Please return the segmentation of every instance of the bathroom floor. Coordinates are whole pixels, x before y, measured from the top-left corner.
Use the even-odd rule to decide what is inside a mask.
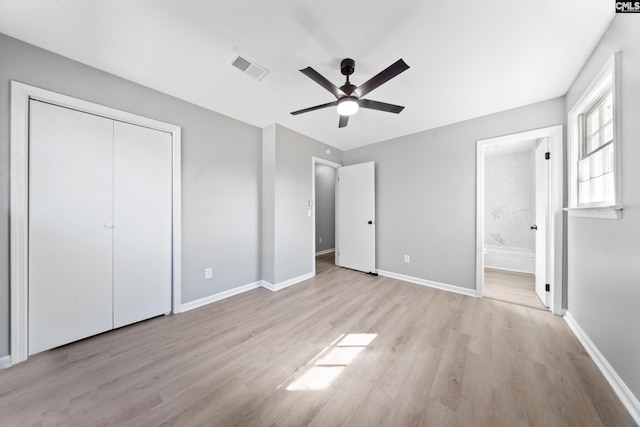
[[[509,303],[525,306],[542,310],[548,310],[541,302],[535,291],[535,275],[528,273],[521,273],[489,268],[485,268],[484,297]]]

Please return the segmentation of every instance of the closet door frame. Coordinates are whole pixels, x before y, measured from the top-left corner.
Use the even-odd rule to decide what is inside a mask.
[[[29,85],[12,80],[11,85],[11,133],[10,230],[11,242],[10,246],[11,332],[11,341],[10,356],[12,365],[26,360],[28,356],[28,242],[29,158],[28,154],[29,132],[29,100],[36,100],[104,117],[169,133],[172,137],[172,313],[179,313],[181,305],[181,128],[175,125],[140,116]]]

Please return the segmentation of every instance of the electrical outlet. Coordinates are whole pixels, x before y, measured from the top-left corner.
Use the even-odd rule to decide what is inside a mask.
[[[404,257],[404,263],[410,263],[410,255],[405,254]]]
[[[319,243],[322,243],[323,240],[321,236],[319,239]]]
[[[205,268],[204,273],[204,278],[207,279],[211,279],[213,275],[213,273],[212,268]]]

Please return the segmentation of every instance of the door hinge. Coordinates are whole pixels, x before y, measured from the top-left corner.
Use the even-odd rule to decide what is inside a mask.
[[[548,160],[549,160],[551,156],[550,157],[550,152],[546,152],[545,155],[545,159]]]
[[[545,284],[545,290],[546,292],[550,292],[550,284]]]

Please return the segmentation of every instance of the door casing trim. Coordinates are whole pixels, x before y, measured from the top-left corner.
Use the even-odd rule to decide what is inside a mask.
[[[563,316],[563,250],[564,232],[563,221],[564,217],[563,204],[564,193],[563,182],[563,148],[564,142],[562,125],[548,127],[477,141],[476,213],[476,297],[482,297],[484,292],[484,186],[484,176],[485,150],[487,146],[499,143],[507,143],[532,139],[549,138],[550,166],[549,211],[549,232],[550,240],[549,244],[550,252],[548,259],[550,259],[549,272],[551,290],[550,309],[556,315]]]

